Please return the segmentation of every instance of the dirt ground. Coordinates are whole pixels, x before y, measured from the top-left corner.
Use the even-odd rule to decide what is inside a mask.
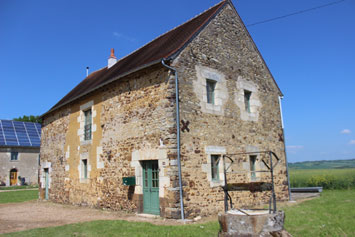
[[[69,205],[65,205],[42,201],[27,201],[29,202],[16,203],[0,204],[0,234],[5,233],[21,231],[36,228],[41,228],[83,222],[98,220],[122,220],[144,222],[148,222],[159,225],[179,225],[184,223],[180,221],[145,215],[138,215],[121,211],[100,210],[87,207],[80,207]],[[294,196],[292,197],[297,201],[291,202],[278,203],[278,207],[293,205],[315,197],[311,195],[298,195],[298,197]],[[212,216],[207,218],[203,218],[197,222],[217,221],[217,216]],[[185,223],[194,223],[190,221]]]
[[[182,224],[180,221],[168,219],[164,219],[159,217],[147,217],[130,213],[100,210],[87,207],[78,207],[69,205],[65,205],[42,201],[27,201],[29,202],[2,204],[0,204],[0,234],[5,233],[21,231],[35,228],[39,228],[69,224],[97,220],[121,220],[145,222],[150,222],[159,225],[177,225]]]

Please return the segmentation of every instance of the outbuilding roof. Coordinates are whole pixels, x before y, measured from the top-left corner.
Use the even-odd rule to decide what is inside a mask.
[[[118,61],[115,65],[109,68],[106,67],[92,73],[81,82],[46,113],[46,114],[97,89],[117,79],[143,68],[160,62],[164,59],[170,59],[177,55],[203,28],[223,7],[228,2],[225,0],[216,5],[190,20],[160,36],[132,53]]]
[[[0,147],[40,147],[41,131],[41,124],[37,123],[7,120],[0,120]]]

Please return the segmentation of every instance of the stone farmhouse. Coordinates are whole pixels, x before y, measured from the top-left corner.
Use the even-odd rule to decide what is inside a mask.
[[[38,174],[39,162],[40,144],[41,124],[37,123],[6,120],[0,120],[0,185],[11,186],[25,184],[38,184]]]
[[[40,197],[57,202],[154,214],[169,218],[188,218],[213,214],[223,210],[223,198],[224,165],[219,158],[226,154],[272,150],[281,160],[274,172],[277,199],[288,200],[288,188],[286,162],[279,100],[282,94],[232,3],[228,1],[223,1],[194,18],[160,36],[122,59],[117,60],[112,49],[107,66],[92,73],[43,115],[41,149],[40,186]],[[269,192],[244,192],[232,192],[233,199],[238,206],[252,206],[269,200]],[[251,182],[262,179],[263,175],[249,172],[264,166],[257,156],[243,156],[242,167],[248,173],[238,176],[240,182]]]

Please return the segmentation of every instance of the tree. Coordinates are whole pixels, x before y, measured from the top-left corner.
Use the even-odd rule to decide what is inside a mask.
[[[15,118],[12,120],[17,121],[30,122],[41,123],[42,121],[42,119],[38,116],[30,115],[28,116],[24,115],[24,116],[21,117],[21,115],[19,118]]]

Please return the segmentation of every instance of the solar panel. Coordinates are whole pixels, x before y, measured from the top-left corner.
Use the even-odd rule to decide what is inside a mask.
[[[6,120],[0,120],[0,146],[22,146],[39,147],[40,145],[41,124],[37,123],[26,122]]]

